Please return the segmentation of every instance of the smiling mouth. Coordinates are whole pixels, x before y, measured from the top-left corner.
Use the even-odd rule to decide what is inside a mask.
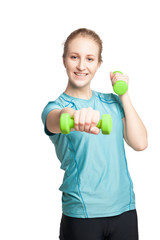
[[[84,77],[88,75],[88,73],[82,73],[74,72],[75,75],[79,77]]]

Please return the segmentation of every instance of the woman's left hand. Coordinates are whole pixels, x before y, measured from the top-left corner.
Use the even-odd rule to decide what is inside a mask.
[[[128,76],[117,72],[114,74],[112,73],[114,72],[110,72],[110,77],[112,85],[113,86],[114,85],[116,81],[121,80],[125,81],[125,83],[126,81],[128,85],[129,83],[129,77]]]

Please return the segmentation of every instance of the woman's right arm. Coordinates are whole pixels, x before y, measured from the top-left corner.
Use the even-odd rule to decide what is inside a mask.
[[[67,107],[65,108],[64,108],[61,110],[57,109],[53,110],[50,112],[49,113],[47,116],[46,121],[46,126],[49,131],[53,133],[59,133],[61,132],[59,124],[61,114],[64,113],[69,113],[72,117],[74,114],[75,110],[71,108]]]
[[[100,115],[99,111],[95,110],[94,111],[91,107],[87,108],[83,108],[79,110],[73,110],[72,108],[66,107],[61,110],[57,109],[51,111],[47,116],[46,122],[46,126],[49,131],[53,133],[59,133],[61,132],[59,124],[61,114],[64,113],[69,113],[72,118],[73,115],[74,121],[74,129],[77,131],[85,132],[95,134],[99,134],[100,130],[96,127],[100,119]]]

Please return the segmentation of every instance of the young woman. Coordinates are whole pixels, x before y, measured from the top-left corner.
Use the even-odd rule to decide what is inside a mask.
[[[135,110],[131,102],[128,91],[124,95],[118,96],[115,94],[106,94],[95,91],[90,88],[91,81],[102,62],[102,41],[94,31],[83,28],[70,33],[64,45],[63,61],[68,77],[68,84],[64,92],[55,100],[48,103],[43,110],[42,117],[46,133],[54,144],[57,156],[61,163],[61,167],[65,172],[63,182],[59,189],[62,193],[62,210],[63,210],[60,228],[60,240],[138,240],[138,225],[136,208],[135,203],[135,195],[133,189],[133,184],[127,166],[127,162],[124,147],[124,141],[136,151],[144,150],[147,146],[147,133],[144,125]],[[69,134],[62,134],[59,127],[60,116],[64,113],[69,113],[74,119],[75,126]],[[103,114],[111,114],[113,126],[110,135],[103,135],[97,125]],[[128,76],[119,73],[113,74],[111,71],[110,76],[112,85],[118,80],[125,80],[128,84]]]

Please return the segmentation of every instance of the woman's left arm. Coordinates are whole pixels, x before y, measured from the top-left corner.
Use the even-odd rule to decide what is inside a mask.
[[[147,131],[142,121],[138,115],[132,104],[129,96],[128,91],[123,95],[119,96],[120,99],[123,105],[125,116],[123,119],[123,125],[124,129],[123,132],[124,138],[127,144],[137,151],[141,151],[147,148],[148,144],[147,137]]]
[[[125,114],[125,116],[123,119],[123,129],[124,127],[123,134],[124,138],[127,144],[137,151],[141,151],[147,148],[148,144],[147,133],[146,129],[142,121],[138,115],[132,104],[129,96],[128,91],[123,95],[120,95],[119,97],[123,106]],[[128,85],[129,81],[129,77],[126,75],[125,75],[118,73],[112,74],[114,73],[110,72],[110,77],[112,84],[113,86],[117,80],[122,80],[127,82]]]

